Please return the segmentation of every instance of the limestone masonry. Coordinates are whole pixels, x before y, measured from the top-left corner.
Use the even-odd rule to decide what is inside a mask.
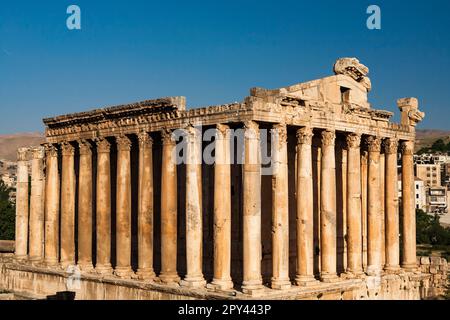
[[[392,112],[373,109],[367,99],[371,86],[367,68],[354,58],[342,58],[335,63],[333,76],[273,90],[253,88],[243,102],[197,109],[186,109],[184,97],[165,98],[45,119],[46,145],[18,150],[16,254],[0,256],[0,289],[29,297],[42,297],[66,290],[75,291],[77,299],[417,299],[442,294],[447,280],[447,261],[416,257],[415,204],[413,157],[416,124],[424,118],[415,98],[400,98],[397,103],[401,113],[401,123],[390,123]],[[201,160],[209,146],[200,138],[208,129],[214,129],[214,164]],[[175,160],[177,141],[173,132],[182,129],[187,141],[183,154],[189,161],[180,164]],[[267,144],[270,150],[270,174],[265,174],[268,165],[262,161],[261,150]],[[241,129],[244,133],[241,143],[236,143],[232,132]],[[397,180],[400,172],[402,181],[401,204],[399,200]],[[31,168],[31,191],[29,195],[29,164]],[[269,129],[272,135],[263,135]]]

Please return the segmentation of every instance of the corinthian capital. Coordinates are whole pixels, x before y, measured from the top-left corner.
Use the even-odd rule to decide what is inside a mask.
[[[27,148],[19,148],[17,152],[17,160],[20,161],[27,161],[27,158],[29,149]]]
[[[138,134],[139,146],[142,147],[149,147],[152,145],[153,141],[152,137],[146,132],[141,132]]]
[[[296,133],[297,143],[298,144],[302,144],[311,145],[312,143],[312,139],[314,135],[311,127],[305,127],[298,129]]]
[[[217,124],[216,127],[216,139],[224,139],[228,136],[230,131],[230,127],[228,125],[222,124]]]
[[[32,149],[31,148],[32,158],[35,159],[43,159],[45,155],[45,150],[43,146],[39,146]]]
[[[334,146],[336,137],[335,131],[323,131],[321,135],[322,139],[321,141],[323,146]]]
[[[97,152],[100,153],[109,153],[110,151],[110,145],[109,141],[105,138],[96,138],[95,141],[97,148]]]
[[[283,142],[285,143],[287,140],[287,128],[285,124],[277,124],[273,126],[272,132],[276,135],[278,140],[280,143]]]
[[[351,149],[359,148],[361,144],[361,135],[355,133],[351,133],[347,135],[346,140],[348,148],[353,148]]]
[[[49,157],[57,157],[58,155],[58,150],[55,145],[51,144],[46,144],[44,145],[46,156]]]
[[[413,155],[414,153],[414,141],[403,141],[401,145],[401,151],[402,155]]]
[[[163,129],[161,132],[161,136],[163,145],[174,145],[175,143],[175,138],[172,130],[167,129]]]
[[[61,144],[61,148],[63,157],[64,156],[74,156],[75,152],[75,147],[74,149],[73,145],[68,142],[64,142],[62,143]]]
[[[366,138],[366,143],[368,147],[368,151],[371,152],[380,152],[381,150],[381,144],[382,140],[379,138],[374,136],[370,136]]]
[[[130,151],[131,149],[131,143],[130,139],[126,136],[125,135],[121,135],[116,137],[117,149],[119,151]]]
[[[253,139],[258,139],[259,137],[259,126],[257,122],[253,121],[246,121],[245,123],[244,121],[245,136],[246,138]]]
[[[384,141],[384,146],[386,155],[387,154],[396,154],[398,151],[398,144],[399,146],[398,140],[393,138],[389,138]]]
[[[83,139],[81,140],[79,140],[78,143],[79,147],[80,155],[91,155],[92,153],[92,149],[91,145],[87,140]]]

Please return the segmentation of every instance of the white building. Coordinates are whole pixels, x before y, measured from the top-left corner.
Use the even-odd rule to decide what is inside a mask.
[[[416,177],[415,178],[415,205],[416,209],[420,209],[424,211],[427,211],[427,198],[426,187],[424,181]],[[399,175],[398,186],[399,195],[399,199],[401,198],[402,188],[401,175]]]

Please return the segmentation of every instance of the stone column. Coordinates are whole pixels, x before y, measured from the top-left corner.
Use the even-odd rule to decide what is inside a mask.
[[[272,165],[273,169],[272,178],[272,254],[273,274],[271,288],[280,290],[288,289],[292,286],[289,277],[289,211],[288,178],[287,140],[287,129],[285,124],[278,124],[273,126],[272,133],[271,149],[272,151]]]
[[[18,260],[23,260],[27,259],[28,253],[28,247],[29,201],[29,186],[28,163],[27,158],[29,149],[25,148],[19,148],[17,155],[17,176],[16,199],[16,205],[15,248],[15,258]]]
[[[138,135],[139,143],[139,176],[138,207],[138,269],[137,274],[140,279],[147,280],[152,280],[156,277],[153,268],[153,241],[154,235],[153,231],[154,215],[154,210],[153,197],[154,193],[153,186],[153,141],[147,132],[142,132]]]
[[[367,202],[368,170],[368,154],[367,150],[361,150],[361,201],[362,223],[362,262],[364,272],[367,268]]]
[[[58,167],[58,149],[52,144],[45,145],[46,159],[46,173],[45,202],[45,246],[44,254],[45,256],[44,261],[47,266],[54,267],[58,265],[59,257],[59,220],[60,198],[60,181]]]
[[[244,150],[243,179],[243,278],[242,289],[244,293],[251,294],[257,294],[263,287],[262,283],[261,268],[262,251],[261,242],[261,156],[259,128],[258,124],[253,121],[247,121],[245,125]]]
[[[215,152],[215,167],[214,190],[214,277],[212,283],[213,286],[221,290],[233,289],[233,283],[231,277],[231,173],[230,134],[229,127],[225,125],[219,124],[216,129]]]
[[[296,285],[303,286],[316,283],[314,275],[314,228],[313,186],[312,163],[312,142],[313,132],[310,126],[297,130],[297,186],[296,190],[297,200],[296,228],[297,234],[297,260]]]
[[[382,267],[382,227],[381,206],[380,183],[380,161],[381,139],[370,135],[367,139],[368,150],[369,154],[368,163],[368,209],[367,213],[368,243],[368,262],[367,273],[374,276],[380,274]]]
[[[38,147],[33,149],[32,150],[32,162],[31,185],[30,217],[29,250],[30,261],[35,262],[42,261],[44,250],[44,230],[45,226],[44,211],[44,191],[45,187],[44,182],[44,162],[45,152],[43,147]]]
[[[61,259],[60,263],[62,268],[67,268],[68,266],[75,265],[75,190],[76,184],[74,159],[75,149],[68,141],[61,144],[62,154],[62,164],[61,187]]]
[[[347,136],[348,159],[347,180],[347,273],[353,276],[359,276],[363,274],[362,263],[362,223],[361,200],[361,156],[360,149],[361,135],[352,133]]]
[[[402,268],[408,271],[413,271],[417,269],[416,258],[416,225],[415,202],[414,197],[415,193],[414,188],[414,165],[413,161],[414,141],[404,141],[402,144],[402,212],[403,218],[402,235],[403,245]]]
[[[386,254],[385,269],[388,272],[395,272],[399,271],[399,225],[398,190],[397,158],[398,150],[398,140],[394,139],[387,139],[385,142],[385,163],[386,167],[385,172],[385,186],[386,184],[385,195],[386,208],[385,217],[385,250]]]
[[[203,276],[202,269],[202,253],[203,247],[202,218],[202,131],[190,125],[186,131],[187,134],[186,181],[186,256],[187,273],[181,284],[188,287],[202,287],[207,284]]]
[[[335,147],[335,140],[336,136],[334,131],[322,131],[322,149],[321,172],[321,215],[320,219],[321,223],[321,280],[325,282],[332,282],[338,279],[336,272],[337,263],[336,252],[337,221],[336,216],[336,180]]]
[[[82,271],[93,271],[92,256],[92,225],[93,221],[92,212],[93,199],[92,190],[93,185],[92,158],[92,145],[86,140],[78,140],[80,157],[79,160],[79,175],[78,198],[78,265]]]
[[[129,278],[132,276],[133,272],[131,268],[131,158],[130,154],[131,148],[131,142],[129,138],[124,135],[116,137],[117,149],[117,174],[116,197],[116,266],[114,272],[115,275],[121,278]]]
[[[161,189],[161,272],[159,276],[160,280],[166,283],[179,282],[180,279],[177,272],[177,171],[175,150],[176,146],[174,138],[171,130],[166,130],[161,132],[163,145],[162,156]]]
[[[97,157],[96,195],[96,260],[95,271],[100,274],[112,274],[111,257],[111,179],[110,144],[105,137],[96,139]]]
[[[380,209],[381,223],[381,265],[384,269],[386,255],[385,248],[386,247],[385,240],[385,210],[386,206],[385,197],[385,187],[386,189],[385,177],[386,157],[384,151],[382,147],[380,155],[380,163],[379,161],[380,167],[380,203],[381,211]]]

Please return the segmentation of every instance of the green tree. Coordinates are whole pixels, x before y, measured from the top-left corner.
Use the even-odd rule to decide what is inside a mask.
[[[433,216],[429,215],[422,210],[418,209],[416,211],[416,238],[418,244],[443,245],[450,245],[450,228],[444,228],[440,223],[440,217],[437,215]]]
[[[15,204],[9,200],[9,195],[12,190],[7,186],[0,179],[0,240],[14,240],[15,236]]]
[[[435,141],[432,146],[432,150],[436,152],[446,152],[447,150],[447,146],[443,140],[444,139],[439,139]]]

